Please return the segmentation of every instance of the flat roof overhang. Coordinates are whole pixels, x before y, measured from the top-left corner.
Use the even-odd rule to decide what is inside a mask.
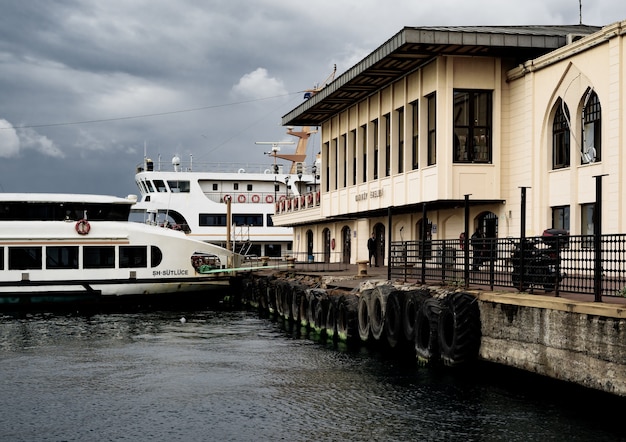
[[[440,56],[476,56],[495,57],[509,60],[512,67],[545,54],[567,44],[567,35],[585,35],[599,31],[601,27],[581,25],[566,26],[509,26],[440,27],[404,28],[360,62],[351,68],[282,118],[282,126],[319,126],[325,121],[395,81],[415,71]]]
[[[284,225],[287,227],[295,227],[303,225],[310,225],[323,224],[332,221],[353,221],[358,219],[367,218],[385,217],[391,214],[391,216],[413,213],[422,213],[425,207],[427,213],[435,211],[454,209],[464,209],[465,205],[465,200],[439,200],[423,202],[395,207],[394,206],[360,212],[355,212],[332,216],[317,220],[308,220],[303,222]],[[483,206],[497,204],[504,204],[506,200],[496,199],[475,200],[469,199],[467,204],[471,207]]]

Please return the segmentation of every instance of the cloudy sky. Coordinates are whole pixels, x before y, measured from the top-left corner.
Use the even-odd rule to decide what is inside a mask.
[[[67,192],[109,194],[120,196],[138,192],[133,179],[136,165],[142,161],[145,145],[149,157],[169,161],[175,153],[186,159],[192,154],[195,162],[231,162],[270,163],[257,141],[293,140],[280,125],[282,116],[302,102],[303,91],[326,79],[336,63],[339,76],[405,26],[460,25],[554,25],[579,23],[579,0],[434,0],[151,0],[0,0],[0,192]],[[626,3],[622,0],[583,0],[582,23],[603,26],[626,18]],[[313,138],[310,147],[319,146],[319,138]]]

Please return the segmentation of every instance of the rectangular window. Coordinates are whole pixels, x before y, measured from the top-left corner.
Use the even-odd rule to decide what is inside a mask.
[[[324,191],[328,192],[330,189],[330,180],[329,176],[330,168],[329,162],[330,158],[330,144],[327,142],[322,145],[322,162],[325,166],[324,175],[325,173],[324,180]]]
[[[9,254],[8,258],[9,262],[9,270],[19,270],[38,269],[42,269],[42,247],[27,247],[9,247]]]
[[[252,191],[253,189],[253,184],[247,184],[247,191]]]
[[[214,191],[218,191],[218,185],[217,183],[213,183],[212,186],[212,190]]]
[[[581,205],[581,235],[594,235],[594,220],[595,204],[585,204]],[[582,242],[582,247],[589,248],[593,248],[593,239],[591,238],[589,239],[584,239]]]
[[[265,247],[265,256],[272,257],[281,257],[281,244],[266,244]]]
[[[396,113],[398,121],[397,129],[398,149],[398,173],[404,173],[404,112],[404,107],[397,109]]]
[[[266,217],[266,223],[267,227],[272,227],[273,225],[273,218],[271,214],[267,214]]]
[[[458,163],[490,163],[492,156],[491,134],[492,130],[492,92],[476,90],[455,90],[453,101],[454,110],[453,145],[453,162]]]
[[[157,192],[167,192],[167,189],[163,180],[154,180],[154,185],[157,190]]]
[[[190,185],[189,181],[180,181],[172,180],[174,181],[169,181],[167,182],[169,187],[172,192],[177,193],[189,193],[190,191]]]
[[[352,149],[352,160],[353,164],[352,169],[352,185],[357,185],[357,155],[356,134],[356,130],[352,130],[350,133],[350,145]]]
[[[427,164],[428,166],[436,164],[436,119],[436,94],[433,93],[427,97],[428,103],[428,141]]]
[[[239,190],[239,183],[233,183],[233,190]]]
[[[226,226],[226,214],[199,214],[199,226]]]
[[[552,228],[559,229],[570,230],[570,206],[562,206],[558,207],[552,207]]]
[[[263,226],[263,214],[232,214],[233,223],[237,226]]]
[[[412,151],[412,170],[418,169],[419,165],[418,137],[419,129],[419,113],[418,102],[417,100],[411,103],[412,117],[411,115],[412,127],[411,149]]]
[[[378,124],[378,120],[374,120],[372,123],[372,129],[373,135],[372,133],[373,149],[373,179],[378,179],[378,172],[379,150],[378,137],[379,133]]]
[[[145,184],[147,189],[149,193],[154,193],[155,191],[152,182],[150,180],[146,180],[144,184]]]
[[[46,269],[78,269],[78,246],[46,246]]]
[[[344,154],[343,163],[343,175],[342,179],[343,183],[343,188],[347,187],[348,165],[348,156],[347,135],[345,134],[342,135],[343,151],[343,156]]]
[[[383,118],[384,118],[384,122],[385,126],[384,131],[385,131],[384,135],[385,145],[385,176],[390,176],[391,166],[391,118],[390,114],[386,114]]]
[[[367,182],[367,132],[366,125],[360,126],[360,146],[362,154],[362,182]]]
[[[87,269],[104,268],[115,268],[115,250],[114,246],[85,246],[83,249],[83,268]]]
[[[147,246],[119,246],[119,268],[147,268]]]
[[[4,248],[2,247],[0,247],[0,270],[3,270],[4,268]]]

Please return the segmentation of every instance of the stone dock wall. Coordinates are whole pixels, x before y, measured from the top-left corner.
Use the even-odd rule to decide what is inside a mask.
[[[476,360],[483,360],[516,368],[621,396],[626,396],[626,305],[573,301],[568,299],[508,292],[504,293],[460,290],[452,287],[422,286],[411,284],[393,284],[389,281],[304,275],[286,272],[242,275],[236,278],[236,291],[244,303],[283,317],[332,339],[384,345],[401,352],[411,352],[421,364],[442,364],[460,369]]]

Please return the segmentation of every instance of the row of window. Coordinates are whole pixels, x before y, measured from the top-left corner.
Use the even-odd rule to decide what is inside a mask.
[[[109,269],[116,268],[116,251],[117,249],[118,263],[117,268],[148,268],[148,246],[142,246],[82,246],[9,246],[7,252],[7,270],[42,270],[45,263],[45,269],[95,269],[100,268]],[[150,267],[156,267],[161,263],[163,256],[161,250],[155,246],[150,246]],[[5,269],[5,258],[4,247],[0,247],[0,270]],[[81,260],[79,249],[82,249],[82,266],[78,266]]]
[[[143,179],[141,180],[137,180],[138,185],[140,189],[143,194],[149,193],[160,192],[185,193],[190,193],[190,182],[186,180],[168,180],[167,184],[162,180],[147,180]]]
[[[409,168],[414,170],[419,168],[419,100],[410,103],[410,114],[407,118],[403,107],[382,116],[382,136],[379,137],[379,119],[375,120],[323,145],[323,162],[326,166],[326,175],[325,190],[336,189],[340,186],[354,185],[379,178],[379,173],[389,176],[393,173],[403,174]],[[492,159],[492,91],[478,90],[454,90],[453,162],[457,163],[490,163]],[[437,163],[436,130],[436,93],[426,97],[426,162],[429,167]],[[405,156],[405,132],[411,134],[410,152]],[[384,158],[380,156],[379,139],[384,143]],[[371,147],[368,151],[368,136]],[[357,158],[362,158],[358,165]],[[409,126],[406,132],[405,125]],[[331,165],[334,169],[331,174]]]
[[[263,214],[232,214],[232,223],[237,226],[263,226]],[[199,214],[199,226],[216,226],[225,227],[227,224],[227,214]],[[272,215],[268,214],[266,216],[266,223],[267,227],[273,226]]]

